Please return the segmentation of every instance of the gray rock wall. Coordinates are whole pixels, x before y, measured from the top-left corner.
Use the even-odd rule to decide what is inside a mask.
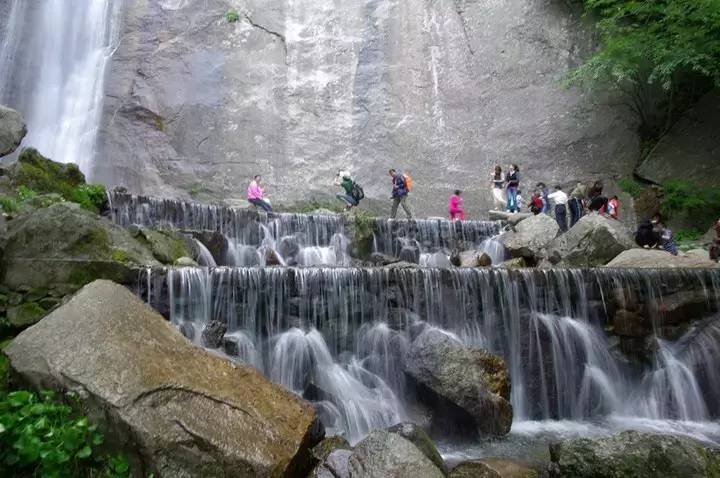
[[[632,171],[639,148],[632,117],[622,108],[591,100],[558,84],[563,76],[592,46],[578,15],[562,0],[231,0],[125,0],[123,35],[108,72],[104,118],[93,179],[125,185],[135,192],[242,202],[249,176],[263,174],[273,201],[294,201],[336,192],[331,182],[338,168],[349,168],[365,187],[367,197],[385,200],[389,194],[388,167],[410,171],[417,183],[411,205],[425,214],[445,214],[447,196],[457,187],[466,191],[466,206],[472,218],[491,205],[488,177],[495,164],[520,163],[524,179],[551,183],[627,176]],[[242,19],[229,24],[223,14],[235,7]]]

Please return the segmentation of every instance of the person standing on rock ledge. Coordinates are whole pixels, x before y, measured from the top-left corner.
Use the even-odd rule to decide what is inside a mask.
[[[390,169],[389,174],[392,178],[393,189],[391,198],[393,202],[391,212],[391,218],[393,219],[396,217],[398,206],[401,206],[405,212],[408,219],[412,219],[412,214],[406,202],[409,191],[406,181],[402,174],[397,172],[395,169]]]
[[[272,208],[269,202],[264,199],[264,189],[260,185],[261,179],[261,175],[255,175],[248,188],[247,193],[247,198],[250,203],[257,207],[262,208],[265,212],[270,213],[272,212]]]
[[[548,199],[555,204],[555,217],[561,232],[565,233],[568,229],[567,220],[567,210],[568,196],[559,185],[555,187],[555,192],[548,195]]]
[[[506,177],[507,199],[507,208],[510,213],[518,212],[517,196],[518,194],[520,175],[519,177],[519,169],[517,165],[513,164],[510,167]]]
[[[499,165],[495,167],[494,173],[491,177],[492,190],[495,210],[502,211],[505,207],[507,203],[504,192],[505,180],[502,174],[502,169]]]

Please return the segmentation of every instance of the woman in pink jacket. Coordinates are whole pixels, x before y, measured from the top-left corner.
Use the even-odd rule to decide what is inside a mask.
[[[261,208],[268,213],[272,213],[272,208],[268,201],[264,200],[264,189],[260,185],[261,179],[261,175],[256,175],[251,182],[247,190],[247,198],[249,202],[257,207]]]
[[[465,220],[464,201],[461,195],[462,194],[460,190],[455,190],[454,194],[450,197],[449,204],[449,212],[451,221],[456,219]]]

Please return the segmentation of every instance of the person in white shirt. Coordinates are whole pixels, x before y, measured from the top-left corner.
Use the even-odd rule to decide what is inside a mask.
[[[555,204],[555,217],[561,232],[565,233],[568,229],[567,220],[567,211],[568,195],[562,190],[561,186],[556,186],[554,192],[548,195],[548,199]]]

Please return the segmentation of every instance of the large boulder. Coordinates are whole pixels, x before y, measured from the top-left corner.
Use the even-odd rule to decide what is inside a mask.
[[[720,455],[717,449],[710,449],[705,445],[690,438],[666,435],[628,431],[610,437],[595,439],[574,439],[551,445],[550,450],[552,466],[559,477],[588,478],[701,478],[720,475]]]
[[[447,478],[538,478],[539,472],[526,464],[512,460],[497,458],[487,458],[485,459],[468,461],[460,463],[450,471]]]
[[[458,434],[472,436],[479,432],[492,435],[503,435],[509,432],[512,420],[512,407],[509,402],[510,381],[505,362],[499,357],[477,348],[467,347],[454,336],[433,327],[427,327],[412,342],[405,356],[405,373],[417,390],[418,399],[433,410],[432,424],[433,430],[452,430]]]
[[[626,227],[622,223],[599,214],[592,213],[582,217],[568,232],[554,240],[548,249],[548,256],[551,262],[569,267],[590,267],[601,266],[607,263],[623,251],[636,247],[634,241]]]
[[[441,470],[445,472],[446,469],[444,461],[437,448],[425,431],[414,423],[400,423],[387,429],[388,432],[397,434],[414,444],[417,448]]]
[[[637,248],[624,251],[607,263],[605,267],[612,268],[716,268],[719,264],[706,259],[700,258],[694,255],[688,255],[681,253],[675,256],[663,250],[651,249],[643,249]]]
[[[3,170],[4,181],[8,181],[11,188],[16,188],[24,186],[38,193],[56,193],[68,200],[75,200],[76,188],[86,184],[85,177],[77,165],[72,163],[62,163],[54,161],[45,157],[33,148],[24,148],[19,155],[18,160]]]
[[[7,155],[15,151],[27,133],[27,129],[23,119],[20,113],[4,106],[0,105],[0,157]]]
[[[305,476],[311,464],[310,448],[321,439],[322,430],[311,406],[280,387],[271,383],[253,368],[225,360],[190,344],[170,323],[125,288],[108,281],[96,281],[84,288],[67,303],[15,338],[5,351],[10,360],[14,379],[39,390],[50,388],[64,392],[77,392],[84,411],[104,428],[111,448],[121,450],[131,457],[138,476],[179,477]]]
[[[440,478],[444,476],[443,472],[412,443],[399,435],[382,431],[374,431],[359,443],[358,443],[349,459],[348,468],[348,478],[386,478],[390,477],[397,478]]]
[[[158,230],[143,228],[139,228],[136,237],[147,246],[157,260],[164,264],[175,264],[180,258],[193,256],[191,239],[175,231],[167,230]]]
[[[541,257],[545,254],[545,250],[556,237],[559,231],[559,226],[555,220],[549,216],[544,214],[539,214],[524,220],[516,225],[512,231],[505,233],[502,237],[502,242],[506,249],[514,257],[522,257],[535,260]]]
[[[126,283],[135,280],[137,274],[132,268],[139,265],[155,266],[159,264],[148,249],[128,232],[108,220],[73,203],[58,203],[46,208],[30,211],[8,222],[8,231],[4,254],[3,282],[12,289],[22,286],[51,288],[60,285],[73,285],[77,288],[100,277]]]

